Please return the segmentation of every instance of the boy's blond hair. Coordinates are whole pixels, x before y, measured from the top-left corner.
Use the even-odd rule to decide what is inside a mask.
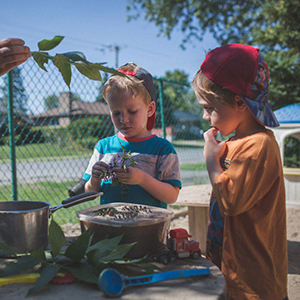
[[[123,93],[128,91],[132,93],[133,97],[141,96],[146,104],[149,105],[152,99],[149,93],[143,84],[143,80],[139,80],[137,77],[130,75],[124,77],[117,75],[112,75],[107,81],[102,88],[101,91],[106,102],[107,102],[107,95],[111,93],[119,97]],[[120,71],[137,71],[140,67],[133,63],[128,63],[117,69]]]
[[[230,105],[231,106],[233,106],[235,102],[235,98],[236,94],[226,89],[225,89],[218,84],[214,82],[210,79],[203,73],[201,69],[200,69],[195,76],[193,81],[191,85],[194,90],[196,94],[206,99],[208,96],[212,96],[219,101],[224,102]]]

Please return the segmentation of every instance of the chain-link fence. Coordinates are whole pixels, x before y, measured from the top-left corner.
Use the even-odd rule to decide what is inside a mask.
[[[102,97],[100,90],[103,83],[89,80],[72,68],[71,93],[67,88],[58,70],[51,64],[47,67],[48,72],[41,70],[33,60],[29,59],[21,68],[16,68],[7,75],[0,78],[0,104],[1,108],[0,121],[0,201],[17,200],[33,200],[50,202],[52,206],[59,204],[62,200],[69,197],[68,189],[76,184],[84,173],[96,142],[100,139],[114,134],[114,128],[110,118],[108,107]],[[200,105],[196,102],[194,94],[188,83],[159,79],[155,79],[157,94],[157,120],[153,132],[172,141],[179,156],[182,180],[183,185],[188,185],[208,183],[203,153]],[[68,208],[68,213],[63,210],[57,211],[55,219],[59,219],[60,223],[73,221],[76,211],[87,206],[98,205],[99,200],[85,204],[81,204],[74,208]]]
[[[108,108],[100,92],[102,82],[89,80],[73,69],[70,93],[59,72],[53,65],[49,64],[47,72],[41,70],[33,60],[29,59],[21,68],[16,68],[7,75],[0,78],[0,180],[0,201],[17,200],[41,200],[50,202],[52,206],[59,204],[62,200],[69,197],[68,189],[76,184],[82,176],[86,168],[96,142],[100,139],[114,134],[114,128],[110,119]],[[187,82],[179,82],[155,77],[155,82],[157,94],[157,119],[153,133],[168,139],[172,142],[179,156],[183,186],[209,183],[203,155],[202,116],[201,106],[196,101],[194,93]],[[300,168],[300,140],[293,137],[286,139],[284,158],[284,165],[288,167]],[[61,224],[74,220],[76,211],[87,206],[98,205],[99,199],[95,201],[68,209],[68,213],[60,210],[56,213]]]

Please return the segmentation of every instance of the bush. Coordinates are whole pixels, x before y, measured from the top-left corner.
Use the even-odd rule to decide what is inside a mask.
[[[42,131],[37,128],[25,126],[17,126],[17,127],[15,130],[15,141],[16,145],[35,144],[40,143],[44,143],[45,141]]]
[[[114,131],[109,129],[107,133],[107,127],[102,120],[97,117],[88,117],[90,118],[81,119],[70,123],[67,128],[68,135],[72,137],[72,139],[77,140],[95,138],[98,140],[103,138],[109,135],[110,131]]]
[[[3,136],[7,136],[9,131],[7,125],[8,124],[2,123],[1,122],[0,129],[0,141]]]
[[[296,168],[300,168],[300,140],[296,138],[290,136],[285,139],[284,152],[284,165],[285,167]]]
[[[88,138],[89,137],[78,140],[78,144],[84,148],[86,149],[93,150],[96,144],[99,140],[99,138],[92,137]]]

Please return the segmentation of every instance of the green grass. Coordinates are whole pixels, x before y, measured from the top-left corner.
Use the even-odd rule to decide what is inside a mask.
[[[70,142],[66,148],[56,144],[35,144],[19,146],[16,147],[16,156],[18,162],[22,161],[51,160],[57,160],[68,157],[76,158],[77,157],[90,157],[91,151],[80,148]],[[53,207],[60,204],[64,199],[69,198],[67,190],[78,182],[76,181],[58,183],[49,181],[50,182],[40,182],[32,184],[18,184],[18,200],[46,201],[50,203],[52,208]],[[99,197],[97,199],[65,209],[63,208],[53,213],[53,217],[56,222],[61,225],[68,223],[79,223],[79,220],[76,215],[76,211],[89,207],[99,205]],[[12,201],[12,185],[7,185],[5,186],[0,186],[0,201]],[[181,170],[188,170],[193,171],[202,170],[206,170],[206,166],[204,162],[197,164],[183,164],[180,166]],[[10,146],[2,146],[0,149],[0,161],[3,163],[10,163]],[[198,145],[184,145],[183,143],[179,146],[186,147],[193,147],[202,148]]]
[[[47,144],[31,144],[20,146],[16,146],[16,157],[17,161],[30,160],[45,160],[49,161],[50,160],[61,159],[61,157],[66,157],[70,156],[75,157],[83,157],[87,156],[88,158],[91,154],[91,151],[75,146],[71,143],[67,147],[63,147],[57,144],[45,143]],[[10,147],[8,145],[0,147],[0,160],[2,163],[6,163],[10,162]]]
[[[67,189],[77,183],[77,181],[73,181],[71,182],[65,182],[61,183],[51,182],[41,182],[33,184],[22,184],[18,185],[18,200],[45,201],[51,203],[50,208],[60,204],[65,199],[69,198]],[[53,213],[53,217],[56,222],[60,225],[67,224],[65,223],[79,224],[79,220],[76,215],[76,212],[87,207],[96,206],[100,204],[99,198],[68,208],[62,208]],[[0,201],[12,200],[11,196],[11,192],[12,188],[10,184],[6,186],[0,186]]]
[[[199,163],[197,164],[181,164],[180,167],[181,170],[198,171],[202,170],[206,170],[206,164],[204,163]]]
[[[202,149],[204,146],[204,140],[191,141],[183,140],[175,140],[171,142],[175,148],[186,149],[197,148]]]

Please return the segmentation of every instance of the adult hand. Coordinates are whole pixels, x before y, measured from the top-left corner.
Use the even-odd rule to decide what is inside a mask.
[[[5,74],[12,69],[17,66],[24,62],[31,56],[29,47],[23,45],[26,43],[22,40],[17,38],[5,38],[7,39],[0,40],[0,76],[4,75]]]

